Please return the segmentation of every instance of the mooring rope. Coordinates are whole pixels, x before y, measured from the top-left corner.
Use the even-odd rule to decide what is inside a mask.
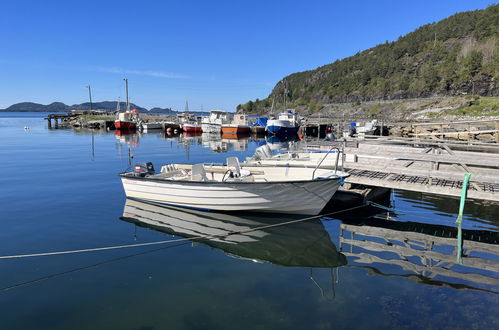
[[[49,256],[69,254],[74,254],[99,251],[121,249],[164,244],[198,240],[199,239],[203,239],[222,238],[237,234],[242,234],[254,231],[296,223],[330,216],[336,214],[354,210],[359,208],[368,206],[368,204],[364,204],[338,211],[337,211],[319,215],[273,224],[237,231],[234,231],[217,235],[204,235],[187,238],[183,238],[142,243],[129,244],[112,246],[93,248],[73,250],[60,251],[36,253],[14,255],[0,256],[0,259],[14,259],[34,257]]]

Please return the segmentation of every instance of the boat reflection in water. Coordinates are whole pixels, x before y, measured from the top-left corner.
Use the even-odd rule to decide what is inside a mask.
[[[297,135],[290,135],[286,136],[266,136],[266,143],[272,151],[276,152],[293,151],[303,150],[306,146],[306,142],[299,139]]]
[[[222,141],[221,136],[222,135],[219,132],[215,133],[202,133],[202,141],[203,147],[208,148],[213,152],[216,153],[224,153],[229,151],[229,143],[226,141]]]
[[[138,147],[140,134],[135,130],[128,130],[125,129],[121,130],[115,130],[114,133],[117,141],[121,144],[126,144],[131,145],[136,148]]]
[[[233,134],[229,134],[223,133],[221,135],[222,142],[229,143],[232,147],[234,151],[242,151],[247,150],[250,134],[246,132],[246,133]]]
[[[337,251],[321,221],[317,219],[310,220],[272,227],[267,226],[300,219],[300,216],[262,214],[252,215],[238,213],[224,214],[158,206],[133,200],[127,198],[124,210],[122,220],[169,234],[189,238],[204,236],[194,241],[222,250],[229,255],[254,261],[267,262],[278,265],[287,266],[321,268],[335,268],[346,264],[346,257]]]

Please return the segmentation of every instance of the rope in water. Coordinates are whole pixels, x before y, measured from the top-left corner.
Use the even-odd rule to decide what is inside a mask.
[[[336,214],[350,211],[368,206],[368,204],[363,204],[357,206],[325,214],[298,219],[284,222],[247,229],[246,230],[234,231],[218,235],[204,235],[187,238],[183,238],[153,242],[129,244],[94,248],[60,251],[36,253],[14,255],[0,256],[0,259],[14,259],[34,257],[49,256],[69,254],[74,254],[90,252],[128,248],[157,245],[182,242],[187,241],[192,241],[202,239],[222,238],[237,234],[243,234],[249,232],[296,223],[329,216]]]

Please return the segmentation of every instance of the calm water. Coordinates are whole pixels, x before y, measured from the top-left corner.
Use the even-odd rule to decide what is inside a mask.
[[[191,244],[171,244],[77,254],[0,260],[0,329],[352,329],[421,328],[484,329],[499,328],[499,206],[492,204],[466,203],[463,229],[465,257],[462,265],[456,263],[456,215],[458,200],[397,191],[391,196],[395,212],[368,212],[346,215],[341,219],[326,218],[284,227],[251,231],[238,235]],[[136,161],[151,161],[157,166],[170,162],[223,162],[228,156],[238,156],[240,160],[252,155],[257,146],[265,141],[244,140],[236,141],[210,139],[206,136],[165,139],[161,134],[117,136],[112,132],[94,134],[69,130],[48,130],[42,114],[0,114],[0,191],[1,211],[0,256],[101,247],[159,241],[232,230],[257,228],[262,225],[286,221],[295,217],[187,212],[126,201],[117,173],[128,168],[130,149]]]

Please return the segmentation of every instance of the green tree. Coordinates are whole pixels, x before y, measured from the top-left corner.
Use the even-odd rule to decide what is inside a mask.
[[[471,78],[475,76],[480,70],[482,66],[483,55],[480,51],[473,50],[465,57],[464,62],[464,67],[465,73],[467,76]]]

